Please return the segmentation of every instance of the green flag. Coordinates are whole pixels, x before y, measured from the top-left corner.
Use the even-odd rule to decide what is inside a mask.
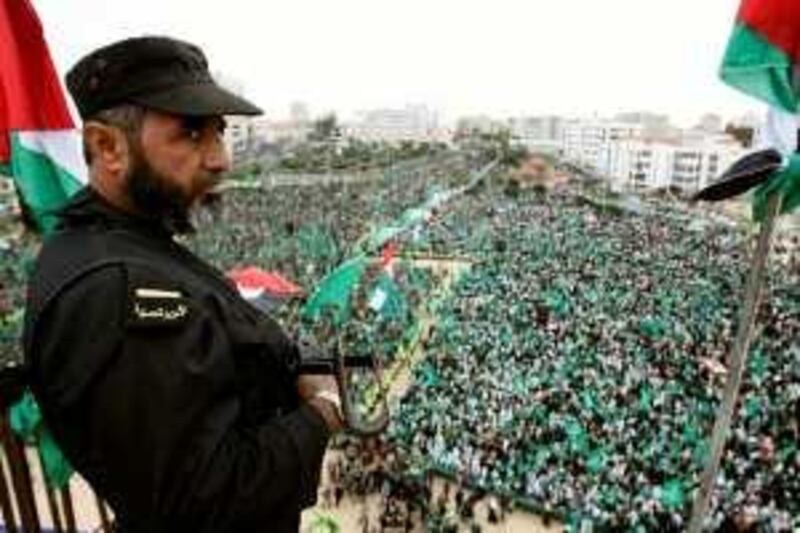
[[[364,256],[357,256],[341,265],[324,279],[304,306],[301,312],[304,318],[315,320],[320,317],[325,309],[333,309],[335,320],[340,323],[349,316],[351,295],[363,275],[369,260]]]
[[[753,219],[761,223],[766,218],[768,199],[774,192],[782,195],[781,213],[783,214],[791,212],[800,206],[800,154],[793,154],[789,159],[788,165],[769,180],[756,191],[753,198]]]
[[[800,58],[800,3],[795,0],[742,0],[735,26],[727,47],[720,73],[723,80],[730,85],[773,106],[793,113],[797,113],[800,92],[793,73]]]

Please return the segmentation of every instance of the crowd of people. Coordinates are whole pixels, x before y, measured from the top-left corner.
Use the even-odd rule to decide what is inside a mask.
[[[467,180],[471,166],[468,159],[457,154],[447,153],[398,163],[385,169],[381,180],[367,182],[264,188],[243,187],[226,191],[219,203],[199,213],[197,224],[200,229],[188,242],[191,248],[225,271],[243,264],[257,264],[262,268],[279,272],[305,288],[312,287],[344,260],[351,256],[360,239],[371,231],[395,220],[407,207],[417,205],[438,188],[447,187]]]
[[[465,528],[473,533],[482,531],[485,526],[501,524],[514,507],[511,497],[494,495],[480,488],[469,488],[458,482],[437,477],[431,469],[424,474],[410,475],[402,454],[398,454],[392,443],[385,438],[359,439],[345,438],[340,443],[339,450],[326,464],[326,480],[321,491],[320,504],[323,509],[336,509],[348,503],[358,508],[358,525],[362,533],[433,531],[454,533]]]
[[[331,137],[330,132],[316,131],[308,141],[288,148],[277,162],[276,169],[282,171],[319,173],[344,170],[379,168],[390,167],[398,162],[427,157],[446,152],[448,147],[442,143],[415,142],[409,141],[398,144],[382,142],[367,142],[352,138],[343,143]]]
[[[439,315],[437,328],[426,348],[426,362],[417,368],[417,379],[396,413],[390,437],[418,469],[438,468],[487,490],[518,495],[574,523],[590,522],[605,527],[685,528],[693,493],[707,454],[707,441],[718,405],[742,299],[748,264],[746,241],[737,229],[701,220],[678,209],[659,208],[638,216],[604,213],[573,194],[529,192],[511,200],[499,192],[485,191],[461,203],[433,228],[425,248],[473,257],[474,264]],[[719,528],[757,524],[766,530],[788,530],[800,520],[800,300],[797,271],[773,270],[758,320],[739,409],[715,497],[713,522]]]
[[[23,230],[16,217],[10,210],[3,209],[0,219],[0,368],[19,363],[20,359],[19,339],[22,332],[25,300],[25,289],[27,277],[33,265],[39,242],[35,235]]]
[[[495,178],[449,202],[422,226],[398,236],[390,276],[404,303],[387,314],[375,302],[375,287],[387,266],[379,251],[351,298],[350,312],[343,324],[325,312],[315,321],[303,316],[304,299],[290,301],[274,312],[288,330],[313,336],[323,346],[358,354],[371,353],[388,366],[407,344],[423,309],[433,323],[409,386],[393,406],[392,422],[385,436],[366,442],[343,439],[341,459],[332,468],[333,489],[322,500],[333,507],[343,495],[382,494],[379,525],[447,531],[460,525],[480,530],[473,506],[483,500],[483,522],[499,520],[516,504],[579,527],[587,522],[598,528],[684,529],[708,450],[708,439],[721,396],[749,264],[750,236],[745,229],[710,219],[675,201],[646,202],[647,209],[605,209],[569,185],[550,192],[538,189],[509,190]],[[186,243],[224,272],[247,264],[277,272],[301,286],[308,297],[326,276],[364,247],[364,237],[440,191],[464,185],[477,166],[466,157],[442,154],[389,167],[381,181],[322,185],[234,188],[197,220],[198,230]],[[715,529],[780,531],[800,528],[800,270],[792,263],[773,266],[757,320],[739,405],[716,487],[712,521]],[[24,239],[2,249],[2,358],[17,358],[25,272],[36,241]],[[471,264],[438,307],[428,305],[442,278],[413,260],[419,255],[460,260]],[[433,490],[433,477],[447,479],[446,489]]]
[[[434,333],[425,344],[425,360],[416,367],[413,383],[396,408],[385,444],[403,467],[384,469],[388,480],[437,471],[452,478],[461,486],[503,495],[573,524],[591,523],[601,527],[684,528],[707,451],[707,443],[725,379],[725,365],[735,333],[749,259],[747,236],[735,227],[711,221],[665,201],[631,212],[598,208],[570,189],[548,194],[536,189],[508,194],[501,183],[490,182],[454,201],[420,231],[405,233],[398,244],[402,254],[419,253],[466,259],[473,263],[435,317]],[[788,529],[800,516],[800,294],[791,268],[772,271],[752,347],[739,410],[714,499],[713,523],[719,528],[759,525],[766,530]],[[442,171],[429,167],[405,178],[357,187],[285,188],[255,194],[242,192],[219,214],[211,233],[202,228],[194,244],[203,252],[223,250],[216,262],[224,266],[249,261],[286,273],[311,288],[353,252],[352,244],[372,228],[388,222],[441,186]],[[309,325],[319,338],[332,338],[357,353],[373,349],[390,362],[430,285],[402,284],[402,292],[414,295],[401,324],[382,321],[369,307],[368,290],[355,291],[351,319],[337,329],[330,321]],[[329,255],[313,254],[308,227],[327,235]],[[302,325],[298,303],[279,312],[289,329]],[[428,521],[436,517],[434,501],[423,507]],[[342,485],[358,492],[358,483]]]

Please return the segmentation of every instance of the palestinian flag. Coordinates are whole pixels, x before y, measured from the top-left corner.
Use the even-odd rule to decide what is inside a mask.
[[[359,255],[343,263],[321,281],[303,307],[301,313],[305,319],[313,321],[318,320],[327,311],[332,311],[334,321],[338,325],[349,319],[351,310],[351,297],[365,273],[370,260],[365,255]]]
[[[0,173],[11,174],[28,212],[39,229],[46,232],[54,227],[56,220],[54,214],[70,196],[87,182],[87,173],[81,151],[80,138],[69,113],[63,90],[50,57],[39,19],[28,0],[0,0]]]
[[[800,109],[800,0],[742,0],[737,17],[737,22],[723,60],[721,76],[726,83],[770,105],[771,109],[761,141],[763,147],[771,146],[779,150],[785,157],[785,167],[757,190],[753,196],[753,218],[760,222],[765,219],[767,200],[771,194],[777,193],[783,195],[781,213],[788,213],[800,206],[800,137],[796,115]]]
[[[282,303],[288,300],[301,297],[303,293],[302,289],[276,272],[267,272],[254,266],[250,266],[229,271],[228,276],[236,285],[242,297],[260,310],[267,312],[271,312],[280,307]]]
[[[800,61],[800,0],[743,0],[738,13],[737,22],[724,57],[721,73],[723,80],[730,85],[773,106],[794,113],[798,111],[800,89],[796,64]]]
[[[401,318],[407,309],[405,298],[395,280],[394,266],[399,247],[396,241],[392,240],[384,246],[379,262],[380,272],[369,300],[369,307],[384,317]]]
[[[782,196],[780,213],[784,214],[792,212],[800,206],[800,153],[798,153],[798,141],[800,137],[800,120],[797,114],[790,114],[776,108],[770,108],[764,127],[759,133],[759,143],[762,149],[774,149],[783,155],[784,161],[783,168],[778,170],[770,179],[756,190],[753,196],[753,219],[761,223],[766,219],[769,196],[776,193]]]

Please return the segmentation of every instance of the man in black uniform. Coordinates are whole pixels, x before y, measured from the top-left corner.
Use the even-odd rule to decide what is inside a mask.
[[[174,235],[191,230],[189,211],[204,200],[229,165],[222,139],[223,115],[261,113],[257,107],[217,86],[209,75],[205,56],[196,46],[164,37],[129,39],[98,50],[80,61],[67,76],[67,84],[84,121],[84,144],[91,182],[61,213],[61,227],[44,245],[29,287],[24,343],[33,389],[50,430],[72,464],[113,507],[121,532],[203,532],[298,531],[300,510],[314,504],[323,456],[329,436],[342,426],[336,383],[331,377],[296,376],[293,371],[303,348],[289,340],[276,323],[243,301],[226,278],[175,241]]]

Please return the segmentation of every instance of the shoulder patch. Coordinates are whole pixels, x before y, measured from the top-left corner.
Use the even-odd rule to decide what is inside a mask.
[[[136,327],[152,327],[175,326],[185,323],[190,314],[190,306],[189,301],[181,291],[156,287],[132,287],[129,299],[128,325]]]

